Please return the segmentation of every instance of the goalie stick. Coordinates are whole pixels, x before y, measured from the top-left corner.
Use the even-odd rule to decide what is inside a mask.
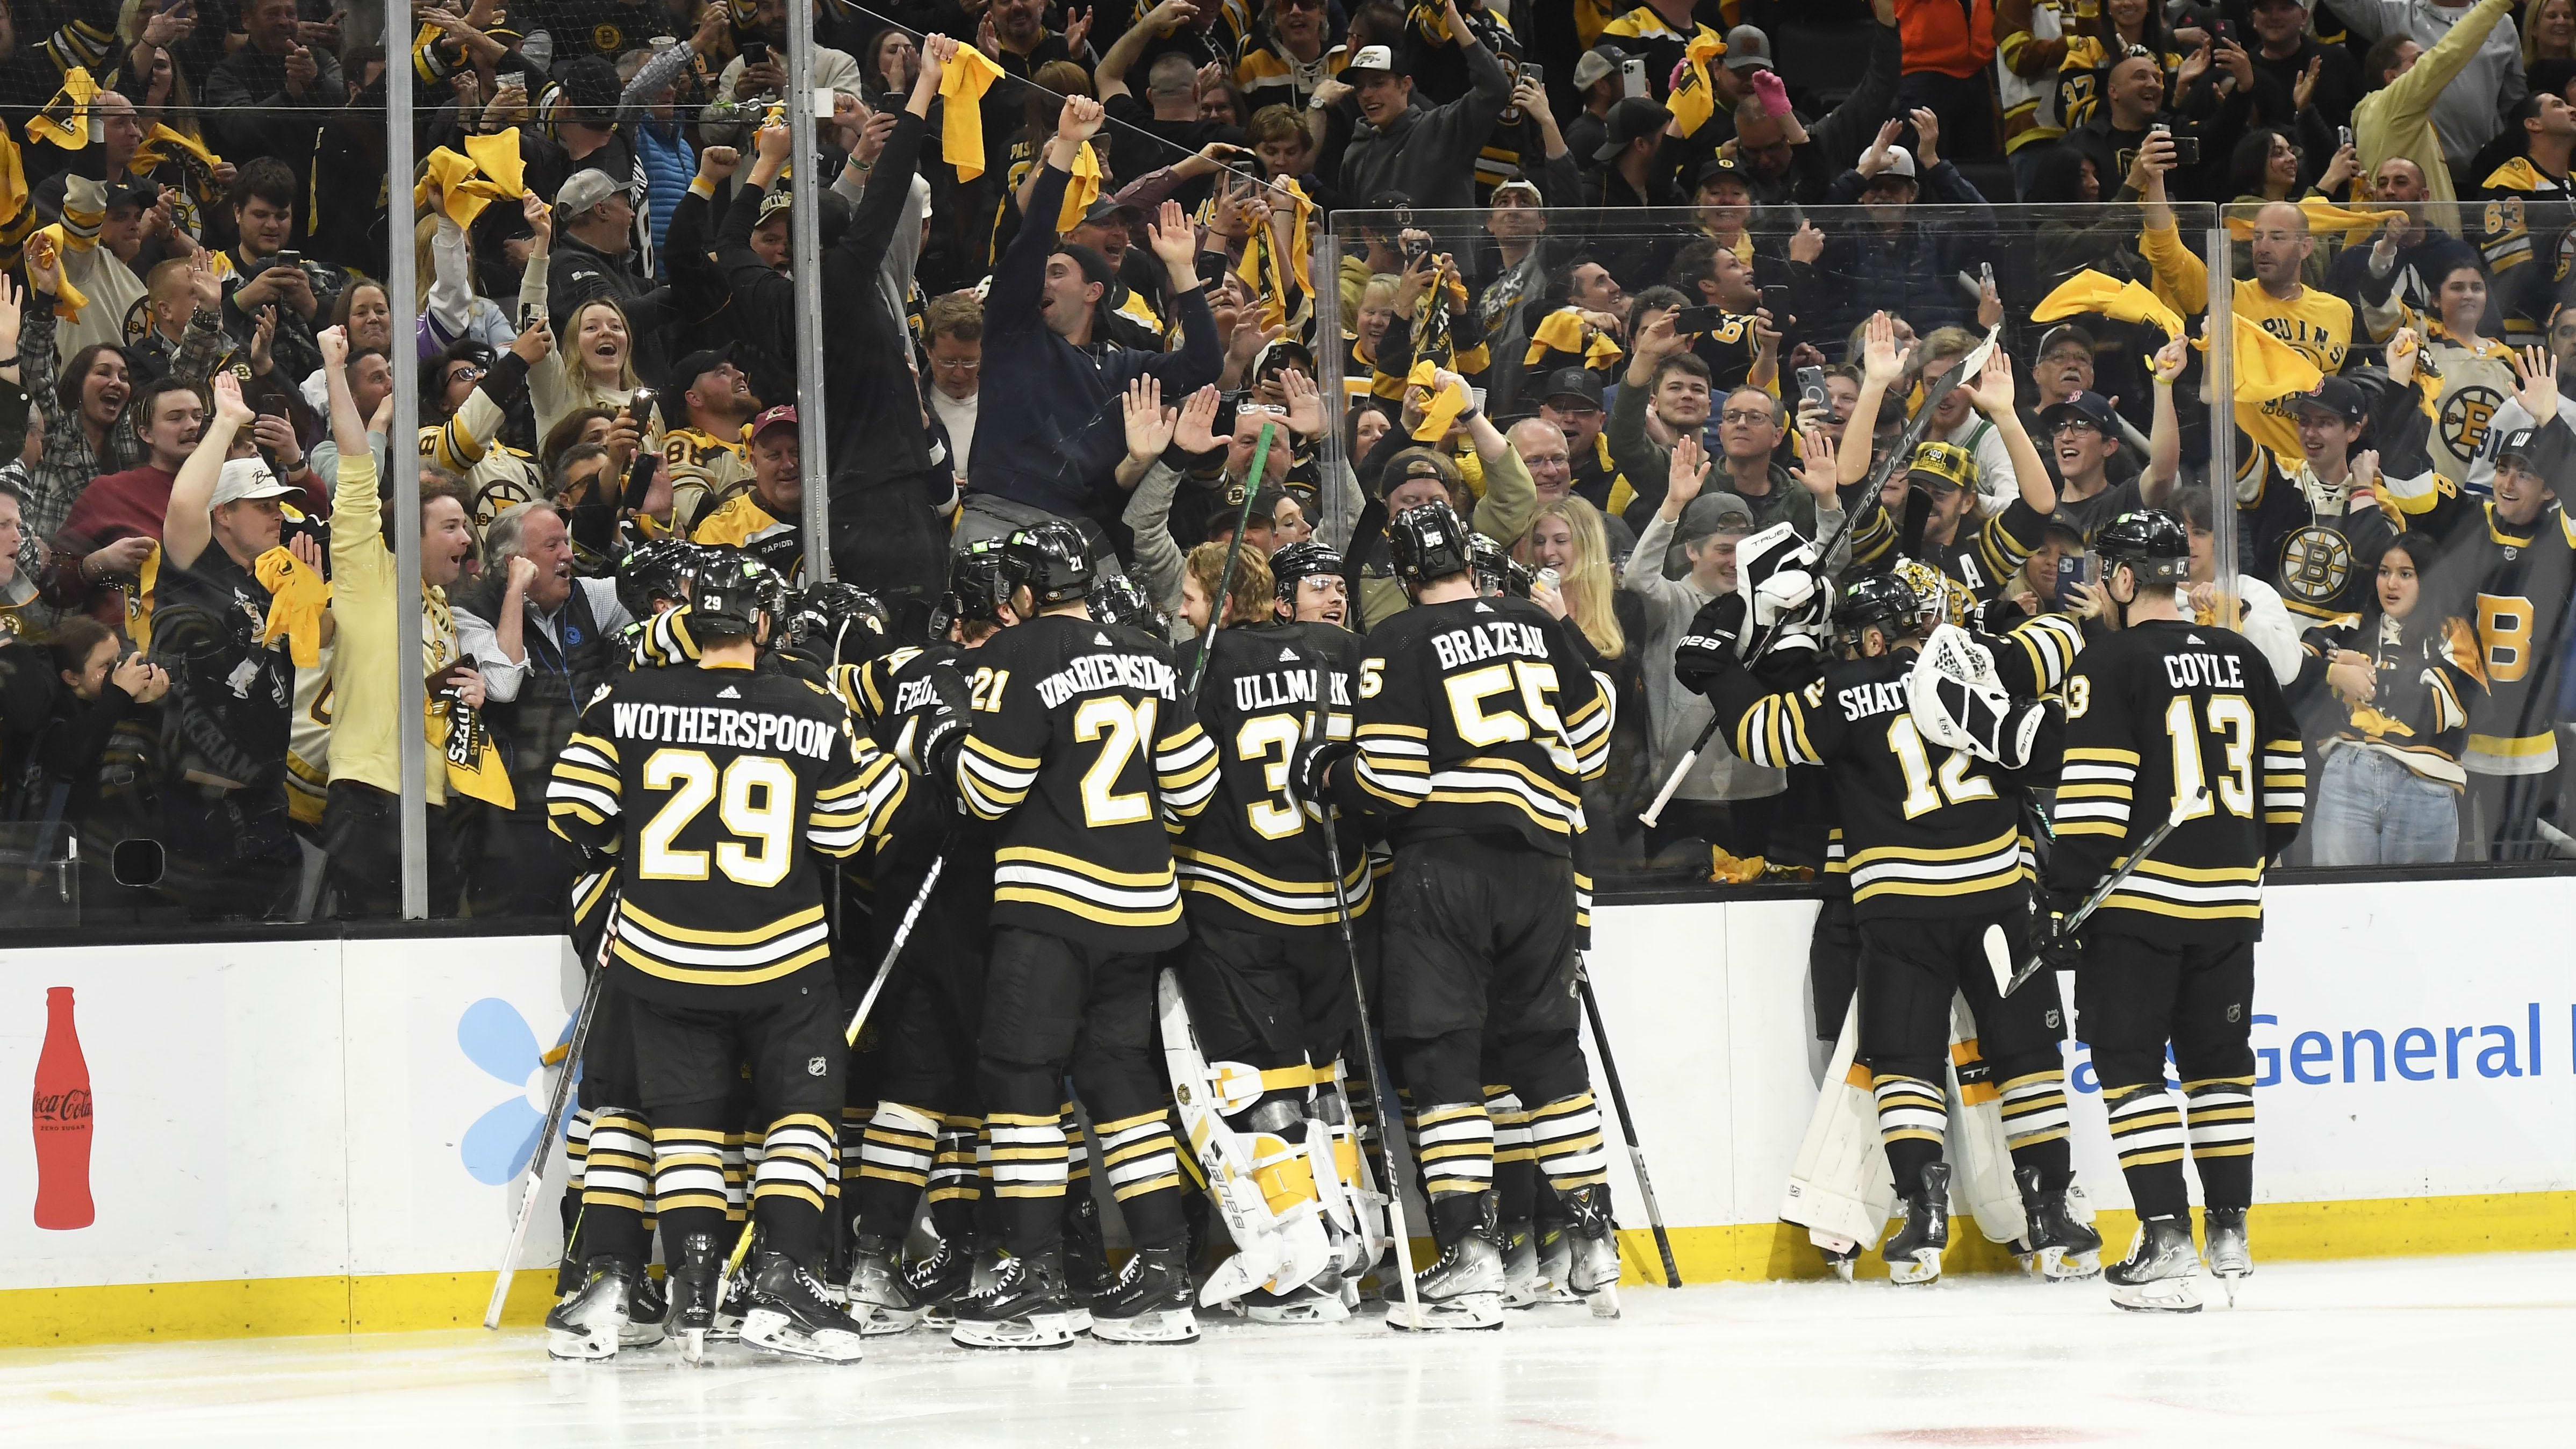
[[[546,1162],[564,1118],[575,1079],[604,988],[614,934],[616,900],[608,901],[596,960],[587,976],[583,996],[576,1010],[573,1027],[528,1166],[528,1176],[484,1317],[484,1328],[497,1331],[545,1173]]]

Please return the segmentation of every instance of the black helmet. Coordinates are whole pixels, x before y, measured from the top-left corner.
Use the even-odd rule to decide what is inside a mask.
[[[1837,640],[1856,645],[1864,628],[1875,626],[1891,637],[1910,637],[1921,630],[1924,604],[1911,585],[1891,573],[1875,573],[1848,579],[1834,603],[1833,620]]]
[[[1100,576],[1086,599],[1094,621],[1137,630],[1161,638],[1167,623],[1142,586],[1131,575],[1120,574]]]
[[[650,539],[636,545],[617,563],[616,591],[620,604],[636,619],[650,618],[655,601],[678,601],[685,597],[684,581],[690,571],[695,547],[678,538]]]
[[[840,580],[815,581],[788,599],[783,632],[789,644],[822,664],[860,663],[886,653],[892,646],[893,623],[890,611],[875,596]]]
[[[1000,624],[1000,609],[1007,601],[1004,540],[986,538],[951,556],[948,589],[929,622],[932,638],[945,639],[951,626],[959,621]]]
[[[1345,570],[1345,560],[1340,553],[1321,541],[1311,538],[1279,548],[1270,558],[1276,599],[1293,607],[1300,582],[1306,578],[1320,576],[1341,576]]]
[[[1529,598],[1536,575],[1508,555],[1500,544],[1481,534],[1471,534],[1469,538],[1471,569],[1478,591],[1485,595]]]
[[[1095,584],[1096,570],[1090,546],[1079,529],[1064,520],[1051,519],[1020,530],[1011,536],[1005,548],[1006,580],[1011,589],[1027,586],[1040,609],[1086,598]]]
[[[2187,528],[2172,512],[2156,509],[2122,512],[2099,530],[2093,542],[2105,579],[2116,565],[2129,565],[2141,583],[2183,583],[2190,571],[2190,542]]]
[[[1448,576],[1470,572],[1473,564],[1470,532],[1447,502],[1435,501],[1411,507],[1389,521],[1387,528],[1392,565],[1399,578],[1416,587]]]
[[[691,621],[696,633],[715,636],[755,636],[758,618],[766,612],[774,621],[783,615],[787,597],[786,583],[771,567],[746,552],[730,548],[710,550],[695,573],[691,595]]]

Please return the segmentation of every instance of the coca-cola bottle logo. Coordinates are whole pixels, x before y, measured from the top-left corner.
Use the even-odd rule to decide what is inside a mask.
[[[89,1122],[91,1115],[91,1093],[85,1088],[77,1088],[50,1094],[39,1092],[34,1096],[33,1113],[40,1131],[47,1123],[66,1125]]]
[[[46,992],[46,1029],[33,1080],[31,1126],[37,1169],[37,1191],[33,1209],[34,1226],[47,1231],[87,1228],[96,1220],[89,1178],[94,1127],[91,1079],[75,1025],[73,991],[68,987],[52,987]]]

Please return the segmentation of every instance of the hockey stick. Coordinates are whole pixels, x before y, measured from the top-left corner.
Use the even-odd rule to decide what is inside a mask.
[[[1391,1245],[1398,1260],[1403,1294],[1411,1321],[1419,1327],[1424,1319],[1414,1273],[1399,1164],[1398,1140],[1404,1130],[1403,1116],[1369,1015],[1334,822],[1329,812],[1321,823],[1336,904],[1338,925],[1351,970],[1357,1028],[1366,1057],[1376,1100],[1381,1154],[1385,1169]]]
[[[2203,785],[2188,801],[2178,801],[2164,819],[2118,868],[2097,885],[2074,913],[2061,924],[2056,934],[2061,938],[2073,936],[2102,904],[2187,819],[2195,817],[2208,804],[2209,790]],[[2045,951],[2033,950],[2010,980],[2000,985],[2000,995],[2009,996],[2044,967]]]
[[[1674,795],[1700,754],[1717,731],[1721,720],[1713,716],[1694,741],[1681,755],[1651,804],[1639,817],[1641,823],[1651,829],[1657,826],[1662,811]]]
[[[1634,1122],[1604,1029],[1602,1017],[1584,965],[1578,957],[1576,984],[1590,1025],[1630,1157],[1632,1167],[1660,1255],[1668,1287],[1678,1289],[1682,1281],[1637,1136]]]
[[[943,871],[945,853],[935,857],[919,889],[908,906],[874,976],[845,1030],[845,1044],[853,1049],[866,1020]],[[713,1299],[721,1307],[729,1287],[747,1257],[754,1235],[755,1216],[747,1193],[745,1222],[718,1278]]]
[[[1210,620],[1195,661],[1185,696],[1194,708],[1212,653],[1214,635],[1226,624],[1226,614],[1254,499],[1258,494],[1277,425],[1266,421],[1259,432],[1244,483],[1245,495],[1221,575],[1220,590],[1209,606]]]
[[[607,964],[614,937],[615,903],[613,898],[603,925],[597,960],[589,973],[574,1023],[528,1168],[528,1177],[487,1307],[483,1327],[497,1331],[542,1183],[546,1162],[565,1115],[573,1083],[607,978]]]

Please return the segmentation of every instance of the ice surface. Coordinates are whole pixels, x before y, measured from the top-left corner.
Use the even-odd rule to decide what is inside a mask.
[[[2246,1285],[2241,1309],[2174,1318],[2115,1311],[2098,1283],[2054,1286],[1996,1277],[1958,1278],[1928,1289],[1807,1283],[1626,1290],[1627,1318],[1595,1322],[1580,1307],[1520,1312],[1498,1333],[1395,1335],[1373,1320],[1319,1329],[1262,1328],[1218,1318],[1195,1347],[1130,1347],[1084,1341],[1058,1353],[1006,1354],[958,1350],[929,1332],[871,1341],[865,1363],[837,1367],[757,1359],[735,1348],[693,1370],[662,1348],[600,1366],[549,1365],[533,1329],[0,1352],[7,1445],[505,1445],[826,1444],[1040,1445],[1515,1449],[1615,1445],[2305,1445],[2524,1446],[2576,1444],[2576,1253],[2267,1265]]]

